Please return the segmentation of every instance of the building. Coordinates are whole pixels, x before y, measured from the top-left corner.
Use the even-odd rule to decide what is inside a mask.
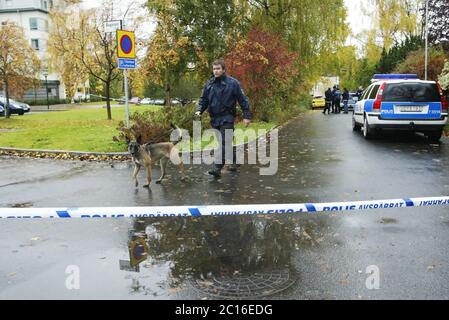
[[[30,101],[37,100],[45,100],[47,97],[47,87],[49,100],[60,99],[66,99],[65,86],[61,83],[59,75],[56,73],[48,72],[45,67],[47,65],[46,61],[47,57],[47,43],[49,35],[49,30],[51,21],[49,14],[57,0],[0,0],[0,23],[5,24],[8,22],[13,22],[22,27],[24,31],[25,36],[29,41],[32,48],[36,50],[38,57],[41,59],[43,68],[39,77],[42,82],[40,87],[28,90],[22,100]],[[77,95],[80,95],[81,90],[78,90]]]
[[[321,77],[320,80],[315,83],[310,93],[312,96],[317,97],[324,97],[325,95],[325,91],[329,88],[333,89],[332,88],[336,85],[340,85],[340,78],[338,77],[332,76],[334,77]]]

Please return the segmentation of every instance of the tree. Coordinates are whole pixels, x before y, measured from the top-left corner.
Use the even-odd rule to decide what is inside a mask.
[[[425,58],[424,49],[420,49],[409,53],[405,61],[398,65],[394,72],[399,73],[409,73],[418,74],[419,78],[424,78],[425,70]],[[428,78],[430,80],[437,80],[443,69],[445,61],[448,58],[442,50],[431,47],[429,51]]]
[[[148,0],[148,7],[159,17],[167,17],[171,24],[175,25],[189,41],[192,48],[200,48],[200,52],[194,50],[190,51],[190,61],[195,64],[195,67],[200,74],[202,82],[209,77],[212,63],[215,59],[223,57],[226,51],[227,46],[226,39],[231,32],[239,12],[236,8],[234,1],[224,0],[207,1],[201,0]]]
[[[383,48],[387,51],[396,44],[400,43],[403,38],[410,38],[419,34],[419,17],[418,13],[423,1],[418,0],[371,0],[374,6],[375,20],[375,27],[378,31],[378,35],[382,40]]]
[[[393,46],[387,53],[384,48],[382,55],[379,61],[376,66],[377,73],[391,73],[398,65],[404,61],[409,53],[416,50],[416,49],[424,47],[424,41],[421,36],[412,36],[411,38],[407,38],[402,42]]]
[[[437,44],[442,44],[446,50],[449,50],[449,0],[429,0],[429,39],[432,43]]]
[[[288,44],[290,50],[297,53],[297,65],[302,69],[298,76],[298,82],[305,81],[315,78],[319,78],[326,70],[322,67],[329,64],[333,59],[333,54],[343,45],[349,33],[349,29],[345,21],[346,17],[346,9],[342,0],[337,0],[332,2],[321,0],[281,0],[277,1],[261,0],[250,0],[252,11],[249,15],[252,19],[252,25],[265,25],[268,29],[277,34],[284,41]]]
[[[438,79],[443,89],[447,91],[448,89],[449,91],[449,61],[448,59],[445,63],[444,67],[441,74],[440,73],[439,79]]]
[[[109,2],[103,2],[104,6],[100,9],[83,10],[79,3],[71,4],[63,10],[56,10],[51,14],[52,24],[49,37],[48,48],[50,56],[50,60],[54,60],[53,66],[63,66],[63,81],[67,81],[66,85],[70,88],[74,87],[76,83],[72,76],[81,74],[81,79],[84,80],[86,74],[90,75],[103,83],[105,91],[107,108],[107,117],[110,121],[112,118],[110,102],[111,98],[111,85],[120,75],[117,68],[117,46],[113,35],[105,33],[103,27],[104,21],[113,20],[112,9]]]
[[[5,117],[10,118],[10,106],[9,102],[10,92],[20,93],[32,86],[40,68],[40,62],[35,52],[25,38],[22,28],[13,23],[8,23],[0,25],[0,83],[4,89],[6,100],[6,104]]]
[[[161,10],[156,14],[157,26],[154,35],[150,41],[147,56],[145,63],[147,67],[148,73],[154,80],[154,82],[164,87],[165,95],[165,99],[167,106],[171,106],[171,92],[172,88],[178,81],[187,68],[189,62],[187,58],[189,55],[190,46],[188,37],[184,35],[183,28],[174,22],[171,15],[165,10]]]
[[[237,41],[234,46],[225,57],[228,73],[236,77],[241,83],[251,101],[253,113],[257,116],[259,109],[264,98],[269,98],[281,91],[283,87],[287,86],[297,74],[295,63],[297,55],[289,50],[287,45],[276,34],[261,30],[261,27],[255,27],[249,32],[248,36]]]

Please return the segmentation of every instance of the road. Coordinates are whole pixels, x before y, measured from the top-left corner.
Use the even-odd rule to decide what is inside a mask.
[[[429,207],[328,214],[256,217],[230,217],[190,219],[56,220],[0,220],[0,299],[23,298],[188,299],[238,298],[283,299],[449,299],[449,211],[443,207]],[[322,202],[435,196],[448,195],[449,140],[445,137],[440,145],[430,145],[423,136],[388,134],[372,141],[365,141],[360,133],[352,133],[350,115],[323,115],[318,111],[304,114],[284,128],[279,135],[279,170],[275,176],[260,176],[258,166],[243,165],[238,173],[227,173],[218,181],[205,176],[206,166],[187,166],[188,183],[181,183],[174,167],[170,165],[168,180],[162,185],[153,185],[151,191],[134,187],[130,178],[132,169],[128,163],[91,163],[27,159],[0,158],[0,207],[149,206],[156,205],[239,204]],[[147,259],[140,264],[137,272],[119,266],[129,260],[128,241],[144,237],[149,247]],[[379,289],[369,289],[366,284],[371,268],[379,272]],[[67,284],[73,274],[71,265],[79,271],[79,289],[69,290]]]

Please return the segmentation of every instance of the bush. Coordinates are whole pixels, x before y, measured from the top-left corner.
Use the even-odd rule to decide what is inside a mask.
[[[141,144],[165,142],[170,141],[171,128],[171,124],[175,125],[183,129],[188,130],[191,135],[193,130],[193,115],[195,111],[195,106],[191,104],[183,107],[179,106],[165,107],[160,111],[147,111],[142,113],[136,112],[130,115],[131,128],[127,129],[125,121],[121,121],[118,126],[119,134],[112,139],[117,142],[124,142],[127,144],[132,141],[136,141]]]
[[[398,65],[394,71],[396,73],[410,73],[417,74],[421,79],[425,79],[425,56],[424,49],[420,49],[409,53],[407,57],[403,62]],[[428,75],[428,80],[438,80],[438,77],[442,72],[447,55],[444,51],[437,47],[430,47],[429,52]]]
[[[36,100],[32,99],[34,100],[26,100],[23,102],[31,106],[43,106],[47,105],[47,99],[40,99]],[[50,105],[63,104],[71,102],[64,99],[60,99],[58,98],[54,99],[54,98],[48,100],[48,104]],[[19,100],[20,102],[20,99]]]

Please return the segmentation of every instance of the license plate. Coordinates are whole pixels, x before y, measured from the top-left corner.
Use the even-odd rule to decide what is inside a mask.
[[[395,106],[395,113],[421,113],[425,112],[428,107],[426,106]]]

